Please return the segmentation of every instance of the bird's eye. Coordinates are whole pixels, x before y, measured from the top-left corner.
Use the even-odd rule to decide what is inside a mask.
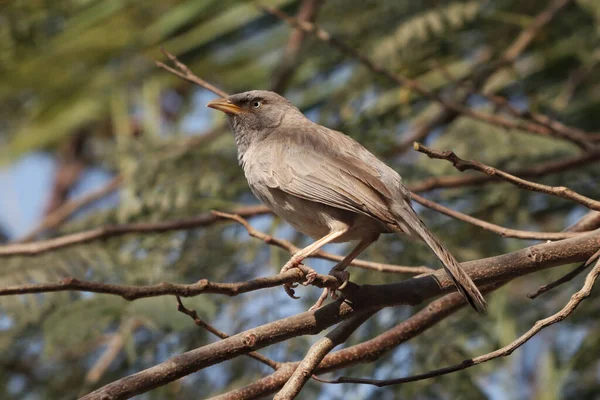
[[[257,109],[261,107],[262,103],[259,101],[255,101],[252,103],[252,107],[255,109]]]

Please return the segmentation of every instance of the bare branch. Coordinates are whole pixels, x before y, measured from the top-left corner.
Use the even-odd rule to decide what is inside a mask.
[[[580,234],[576,232],[544,232],[526,231],[507,228],[470,216],[448,208],[425,198],[414,193],[411,193],[411,198],[415,201],[426,207],[444,214],[457,219],[471,224],[505,237],[533,240],[559,240],[574,237]]]
[[[576,202],[594,210],[600,210],[600,202],[579,194],[568,188],[563,186],[557,187],[553,187],[528,181],[498,169],[489,166],[474,160],[466,160],[459,158],[453,151],[449,151],[440,152],[429,148],[419,143],[414,143],[414,149],[425,154],[430,158],[446,160],[452,163],[454,167],[460,171],[471,170],[475,170],[483,173],[489,176],[494,176],[511,183],[521,188],[529,190],[553,195],[558,197]]]
[[[293,74],[299,63],[298,56],[305,38],[305,33],[303,30],[296,28],[291,33],[280,64],[278,68],[274,73],[273,79],[271,85],[271,90],[278,93],[282,93],[288,85],[292,78]],[[324,0],[304,0],[297,14],[297,20],[304,21],[313,22]]]
[[[175,56],[164,49],[161,49],[162,51],[169,59],[175,66],[176,68],[170,67],[163,63],[159,61],[155,61],[156,65],[161,68],[188,81],[206,89],[222,97],[228,97],[228,94],[215,86],[209,83],[195,75],[187,66],[179,61],[176,56]]]
[[[224,219],[211,213],[207,213],[193,218],[175,220],[158,222],[137,223],[117,225],[111,225],[67,235],[52,239],[29,243],[17,244],[11,244],[0,246],[0,257],[23,255],[37,255],[50,251],[98,240],[121,236],[132,233],[156,233],[196,228],[211,225]],[[265,206],[245,206],[232,211],[247,218],[271,213]]]
[[[565,7],[572,0],[558,0],[553,2],[539,14],[534,19],[517,37],[503,53],[500,59],[496,62],[489,64],[482,64],[487,61],[487,58],[478,62],[473,69],[471,80],[474,90],[478,90],[482,88],[489,79],[500,69],[513,63],[520,55],[531,43],[539,33],[543,27],[551,21],[561,9]],[[411,133],[399,144],[391,149],[390,152],[396,154],[403,153],[412,147],[413,142],[424,140],[432,130],[439,126],[446,125],[452,122],[462,114],[458,112],[443,107],[433,118],[428,121],[422,123],[411,129]],[[468,92],[463,94],[454,101],[463,106],[472,93]],[[442,70],[449,80],[454,80],[443,68]]]
[[[540,295],[552,289],[570,281],[573,279],[589,267],[590,264],[600,256],[600,250],[593,255],[585,262],[581,264],[577,267],[557,280],[543,286],[542,286],[536,291],[527,295],[530,299],[534,299]]]
[[[481,364],[500,357],[504,357],[510,355],[539,332],[545,328],[561,321],[571,315],[582,301],[589,296],[594,285],[600,273],[600,259],[588,275],[582,288],[572,296],[569,302],[558,312],[542,320],[537,321],[533,327],[514,341],[500,349],[474,358],[465,360],[458,364],[418,375],[402,378],[383,380],[341,377],[327,383],[353,383],[374,385],[379,387],[417,381],[439,376],[466,369],[476,365]]]
[[[336,48],[348,56],[358,61],[370,70],[397,85],[406,87],[423,96],[440,104],[445,108],[470,118],[478,120],[507,129],[516,129],[539,135],[556,137],[569,141],[583,149],[590,149],[595,146],[586,135],[575,134],[571,132],[553,130],[533,122],[508,119],[498,115],[490,114],[473,109],[459,103],[444,99],[439,95],[425,88],[421,83],[390,71],[377,64],[366,56],[344,42],[336,38],[321,28],[307,21],[300,21],[277,9],[257,4],[257,7],[267,13],[277,17],[291,25],[313,35],[320,40]],[[555,10],[549,14],[552,15],[566,5],[571,0],[554,0]],[[528,41],[523,39],[524,43]],[[518,49],[519,45],[514,47]]]
[[[354,316],[361,311],[366,311],[396,304],[417,304],[433,297],[454,289],[452,280],[440,269],[431,275],[411,278],[398,283],[372,286],[366,285],[359,287],[350,297],[351,302],[339,300],[326,305],[315,311],[309,311],[248,330],[218,342],[201,347],[176,356],[145,370],[113,382],[85,396],[85,400],[106,398],[117,399],[128,398],[180,378],[201,369],[296,336],[317,333],[331,325]],[[479,285],[504,282],[532,272],[558,265],[586,260],[595,253],[600,245],[600,230],[563,241],[539,244],[516,252],[461,264],[463,268]]]
[[[424,308],[387,331],[367,341],[337,351],[326,356],[320,364],[315,373],[325,373],[360,363],[373,362],[391,350],[415,337],[457,311],[467,304],[463,297],[457,293],[452,293],[434,301]],[[284,363],[279,370],[267,377],[243,387],[213,398],[213,400],[224,400],[257,399],[273,393],[284,385],[300,362]],[[483,293],[489,293],[503,285],[488,285],[480,288]],[[321,381],[317,376],[313,375],[313,379]]]
[[[261,240],[270,245],[272,245],[287,251],[291,254],[297,253],[300,249],[287,240],[279,239],[259,231],[254,228],[243,218],[239,215],[213,211],[214,214],[220,217],[233,220],[241,224],[248,231],[249,235]],[[356,259],[350,265],[356,267],[383,272],[416,274],[429,273],[435,270],[425,266],[403,266],[372,262]],[[320,250],[308,258],[319,258],[338,262],[345,257],[336,255]]]
[[[198,326],[204,329],[213,334],[221,339],[225,339],[229,337],[229,335],[206,322],[200,318],[195,310],[191,310],[185,307],[180,297],[176,296],[178,304],[177,310],[190,317],[194,322]],[[275,370],[277,370],[281,364],[257,352],[251,352],[246,355],[270,367]]]
[[[89,370],[85,377],[85,384],[96,384],[104,374],[110,365],[119,354],[124,347],[126,339],[139,328],[144,325],[141,319],[130,319],[123,322],[123,323],[119,330],[113,334],[111,339],[107,343],[106,348],[102,354]]]
[[[574,224],[566,229],[565,231],[575,232],[579,232],[590,231],[596,229],[600,227],[600,212],[596,211],[590,211]]]
[[[377,311],[364,311],[345,321],[324,337],[315,343],[310,349],[303,360],[294,371],[292,375],[284,386],[274,398],[274,400],[290,400],[295,398],[312,375],[325,356],[336,346],[345,342],[354,331],[373,315]]]
[[[27,235],[16,241],[15,243],[24,243],[29,242],[36,238],[39,235],[49,230],[57,228],[59,226],[75,213],[85,207],[116,191],[122,182],[122,178],[119,175],[111,180],[104,186],[97,190],[63,204],[51,213],[45,216],[41,223]]]
[[[174,295],[184,297],[190,297],[208,293],[221,294],[231,296],[236,296],[240,294],[261,289],[279,286],[285,283],[303,282],[307,271],[301,266],[292,270],[272,276],[257,278],[252,280],[234,283],[217,283],[203,279],[193,284],[179,284],[163,282],[155,285],[139,286],[111,284],[80,280],[71,277],[65,278],[57,283],[50,283],[28,284],[0,287],[0,296],[5,296],[23,294],[74,291],[89,292],[116,295],[130,301],[143,298],[167,295]],[[331,287],[337,284],[336,278],[328,275],[317,274],[316,278],[311,284],[318,287]]]
[[[582,154],[556,161],[543,162],[533,166],[511,171],[510,174],[528,178],[545,176],[550,174],[561,173],[569,169],[576,168],[600,160],[600,149],[595,150],[591,150]],[[415,192],[424,192],[442,188],[455,188],[473,185],[480,185],[491,182],[499,181],[498,176],[473,174],[473,175],[450,176],[429,178],[409,185],[409,189]]]

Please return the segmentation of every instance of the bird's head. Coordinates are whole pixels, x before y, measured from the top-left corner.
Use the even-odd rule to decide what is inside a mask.
[[[236,136],[240,134],[251,134],[257,132],[261,132],[266,133],[272,129],[280,126],[286,114],[293,113],[299,113],[299,110],[286,99],[275,92],[263,90],[255,90],[236,94],[209,102],[207,106],[225,113]]]

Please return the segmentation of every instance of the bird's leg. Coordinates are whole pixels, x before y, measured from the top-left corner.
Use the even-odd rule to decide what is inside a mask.
[[[283,273],[293,268],[297,268],[302,262],[306,258],[318,251],[320,248],[341,236],[347,232],[347,228],[340,230],[332,231],[320,239],[319,239],[310,245],[296,252],[286,264],[282,268],[280,272]],[[295,298],[292,284],[285,284],[284,288],[290,297]],[[314,279],[316,273],[314,270],[308,273],[306,277],[309,282]]]
[[[317,301],[310,309],[311,311],[320,307],[330,294],[333,299],[337,299],[336,291],[344,288],[348,283],[350,274],[345,270],[352,261],[370,245],[378,239],[379,234],[370,236],[363,238],[351,252],[335,266],[331,270],[329,274],[335,277],[341,284],[336,288],[325,288],[319,299]]]

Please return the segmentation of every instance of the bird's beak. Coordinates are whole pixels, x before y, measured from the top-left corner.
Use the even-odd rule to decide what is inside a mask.
[[[215,109],[223,112],[227,114],[231,114],[236,115],[243,111],[240,107],[234,104],[230,101],[224,98],[219,99],[208,102],[207,107]]]

